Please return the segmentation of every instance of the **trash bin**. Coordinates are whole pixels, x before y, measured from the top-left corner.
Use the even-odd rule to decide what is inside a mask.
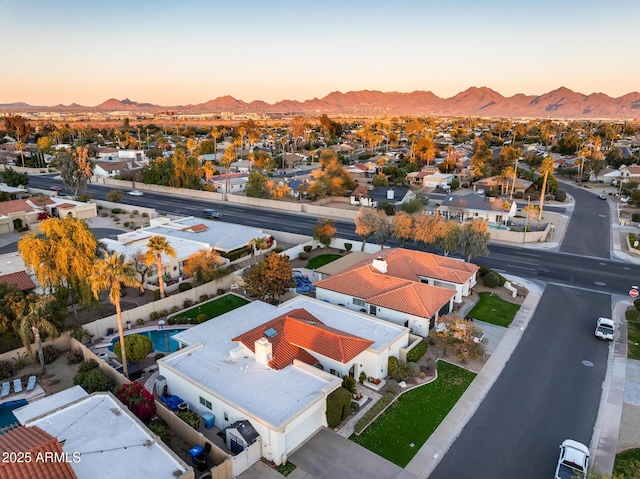
[[[214,427],[215,420],[215,416],[211,413],[204,413],[202,416],[205,426],[206,429],[210,429]]]
[[[181,412],[188,411],[188,404],[185,402],[183,402],[178,405],[178,411]]]

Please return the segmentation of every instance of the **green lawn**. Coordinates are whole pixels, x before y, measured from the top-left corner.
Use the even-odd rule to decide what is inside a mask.
[[[235,309],[250,302],[248,300],[233,294],[227,294],[227,295],[210,300],[195,307],[179,313],[174,316],[176,318],[180,317],[195,318],[202,313],[207,315],[207,318],[213,318]]]
[[[507,327],[511,324],[521,305],[510,303],[501,299],[496,295],[489,292],[481,292],[479,301],[473,309],[469,312],[469,316],[475,319],[500,326]]]
[[[640,449],[630,449],[616,455],[613,472],[615,477],[619,477],[621,479],[627,479],[638,478],[640,473]]]
[[[404,468],[439,425],[453,407],[475,377],[474,373],[442,361],[438,361],[438,380],[408,391],[398,399],[359,436],[353,434],[350,439],[375,453]]]
[[[627,323],[628,329],[628,358],[633,359],[640,359],[640,322],[630,321]]]
[[[342,255],[336,254],[323,254],[312,258],[308,261],[307,268],[310,269],[316,269],[321,267],[342,257]]]

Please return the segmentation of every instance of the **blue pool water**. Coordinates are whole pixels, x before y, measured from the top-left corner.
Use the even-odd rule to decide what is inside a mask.
[[[18,422],[12,411],[29,403],[24,399],[14,401],[6,402],[0,405],[0,435],[2,429],[10,425]]]
[[[171,337],[185,329],[182,329],[176,329],[154,330],[138,332],[133,331],[127,334],[138,334],[147,336],[152,340],[153,346],[153,350],[166,353],[178,351],[179,343]],[[119,341],[119,336],[116,336],[108,347],[109,351],[113,351],[113,345]],[[169,348],[167,351],[167,340]]]
[[[501,225],[494,225],[492,224],[488,226],[490,227],[488,228],[493,229],[508,230],[509,228],[509,227]]]

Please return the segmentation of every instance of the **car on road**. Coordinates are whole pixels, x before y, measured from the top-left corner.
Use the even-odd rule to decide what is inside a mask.
[[[57,186],[51,186],[49,189],[51,190],[59,193],[63,191],[63,189],[61,187]]]
[[[208,218],[211,218],[218,219],[222,217],[222,214],[212,209],[206,209],[204,210],[203,211],[203,215]]]
[[[599,199],[603,200],[607,200],[607,198],[606,194],[600,194],[599,197]]]
[[[625,203],[625,204],[629,202],[629,198],[627,197],[622,197],[620,200],[621,203]]]
[[[614,339],[614,332],[615,328],[614,323],[611,319],[607,318],[600,317],[597,321],[595,332],[595,336],[603,339],[612,340]]]
[[[588,469],[588,463],[590,455],[587,447],[582,443],[569,439],[565,439],[560,446],[560,454],[555,474],[555,479],[574,479],[578,478],[582,479],[586,478],[586,474]]]
[[[141,191],[137,190],[134,190],[127,192],[128,195],[133,196],[142,196],[145,194]]]
[[[479,189],[475,192],[480,195],[484,195],[485,194],[485,190],[483,189]]]

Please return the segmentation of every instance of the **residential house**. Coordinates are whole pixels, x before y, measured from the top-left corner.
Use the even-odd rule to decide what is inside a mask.
[[[297,297],[278,306],[256,301],[172,336],[182,346],[178,351],[158,361],[159,373],[166,379],[169,392],[182,398],[194,412],[214,414],[215,425],[223,429],[248,421],[261,438],[262,456],[278,464],[322,427],[326,427],[326,401],[329,394],[341,386],[343,374],[358,378],[361,372],[374,377],[386,377],[389,355],[399,356],[401,349],[409,345],[409,329],[307,297]]]
[[[9,286],[13,286],[17,289],[26,293],[32,292],[36,289],[36,285],[29,275],[26,271],[20,271],[16,272],[0,275],[0,284],[5,284]]]
[[[248,179],[248,173],[230,173],[228,174],[224,174],[213,176],[209,182],[214,187],[216,192],[221,193],[237,193],[245,191]]]
[[[11,449],[24,445],[18,439],[25,438],[34,446],[38,443],[46,445],[45,450],[65,453],[66,461],[50,461],[46,469],[62,471],[62,465],[69,466],[75,475],[41,476],[42,469],[37,469],[38,474],[11,475],[11,468],[8,475],[4,475],[0,464],[0,477],[76,477],[80,479],[104,479],[134,477],[151,477],[159,479],[194,479],[194,471],[170,449],[116,398],[110,392],[97,392],[89,395],[82,391],[70,395],[65,391],[29,404],[15,411],[23,426],[19,427],[16,439],[0,434],[0,441],[12,441]]]
[[[454,219],[461,222],[478,219],[487,221],[491,225],[498,225],[505,224],[517,214],[517,205],[516,201],[512,201],[504,200],[500,198],[490,197],[473,193],[465,195],[453,195],[445,197],[441,202],[434,205],[428,205],[426,209],[432,214],[438,213],[446,219]],[[503,208],[508,205],[508,209]]]
[[[316,289],[316,298],[351,309],[366,312],[394,323],[410,327],[413,333],[426,336],[437,320],[438,316],[452,311],[454,302],[461,302],[463,297],[469,295],[471,289],[476,283],[477,266],[466,262],[429,253],[407,250],[399,248],[383,250],[340,273],[333,274],[315,283]]]
[[[350,204],[364,206],[368,206],[376,208],[380,203],[389,203],[397,207],[404,203],[416,198],[415,193],[407,188],[391,187],[369,187],[362,185],[358,185],[350,195]]]
[[[415,186],[425,186],[423,179],[426,177],[440,173],[440,170],[436,167],[426,167],[418,171],[407,173],[406,178],[410,185]]]
[[[136,171],[141,171],[144,165],[142,162],[123,160],[124,161],[110,162],[96,162],[94,165],[93,174],[97,177],[107,177],[112,178]]]
[[[629,180],[640,181],[640,166],[636,165],[631,165],[629,166],[624,166],[620,167],[619,172],[620,172],[620,176],[624,181]]]
[[[487,191],[494,189],[499,191],[503,194],[511,191],[512,184],[511,180],[503,179],[498,176],[493,176],[478,180],[473,183],[473,190],[483,189]],[[516,178],[515,181],[514,192],[521,192],[523,193],[533,185],[532,181],[527,180],[520,178]]]

